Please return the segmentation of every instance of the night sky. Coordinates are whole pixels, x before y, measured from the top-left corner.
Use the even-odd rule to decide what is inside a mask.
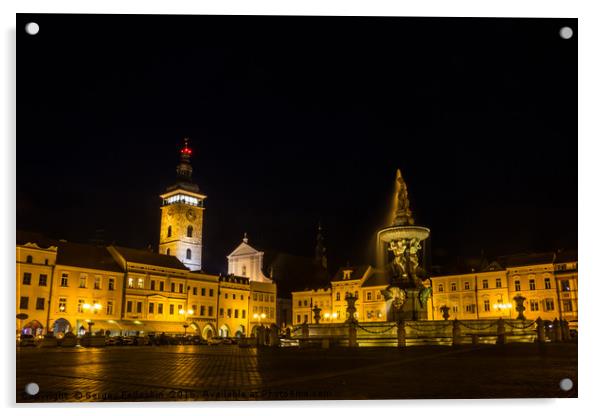
[[[36,37],[17,30],[17,228],[75,241],[88,241],[102,228],[104,241],[132,247],[158,246],[160,193],[175,180],[178,153],[184,137],[191,137],[193,177],[207,197],[204,228],[204,269],[214,272],[226,272],[225,256],[237,246],[246,230],[252,245],[312,257],[318,220],[323,224],[330,266],[370,262],[374,231],[385,222],[397,167],[405,176],[416,221],[432,229],[431,249],[434,264],[485,253],[489,258],[514,253],[577,247],[577,27],[576,19],[480,19],[284,17],[18,15],[17,28],[35,20],[41,27]],[[557,33],[565,24],[573,27],[576,36],[565,41]]]

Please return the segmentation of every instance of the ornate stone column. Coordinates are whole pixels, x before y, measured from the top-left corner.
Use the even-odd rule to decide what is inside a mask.
[[[450,308],[448,306],[444,305],[441,308],[440,306],[440,310],[444,319],[444,320],[448,320],[450,316],[449,313]]]
[[[555,318],[553,322],[553,326],[552,330],[553,330],[552,334],[553,334],[552,338],[553,342],[560,342],[562,339],[562,333],[561,324],[557,317]]]
[[[521,320],[525,320],[526,319],[523,313],[525,312],[524,302],[526,298],[522,296],[519,294],[520,295],[516,295],[513,299],[515,300],[516,304],[516,310],[518,314],[517,319]]]
[[[406,340],[405,323],[402,319],[397,322],[397,335],[398,347],[405,347],[406,345]]]
[[[506,343],[506,339],[505,328],[504,320],[501,318],[499,318],[497,324],[497,339],[496,343],[499,345],[502,345]]]
[[[347,303],[347,317],[346,322],[349,323],[353,323],[357,322],[357,319],[355,318],[355,314],[357,310],[355,306],[355,302],[359,299],[350,293],[347,293],[345,299]]]
[[[452,329],[452,345],[460,345],[461,343],[461,330],[459,322],[457,319],[454,319]]]
[[[356,347],[358,346],[357,339],[357,333],[356,322],[351,322],[347,325],[349,325],[349,347]]]
[[[312,310],[312,311],[314,315],[314,320],[316,324],[319,324],[320,322],[321,317],[320,314],[322,309],[317,306],[318,305],[314,305],[314,307]]]
[[[308,338],[309,336],[309,327],[307,323],[308,322],[304,322],[301,326],[302,336],[304,338]]]
[[[537,339],[538,343],[544,343],[545,341],[545,325],[543,321],[539,316],[536,321],[537,327]]]

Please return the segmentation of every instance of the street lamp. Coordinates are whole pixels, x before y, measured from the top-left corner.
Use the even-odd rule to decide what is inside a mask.
[[[260,326],[262,326],[261,321],[261,319],[265,319],[266,318],[266,314],[264,313],[259,314],[255,313],[253,316],[254,319],[257,320],[258,320]]]

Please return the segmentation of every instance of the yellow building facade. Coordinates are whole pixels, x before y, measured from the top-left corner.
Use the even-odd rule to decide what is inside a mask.
[[[491,263],[481,271],[431,277],[432,296],[429,301],[428,318],[432,320],[454,319],[465,320],[506,318],[517,319],[516,296],[524,297],[524,316],[528,319],[540,319],[552,321],[556,318],[578,323],[578,277],[576,252],[563,252],[508,256]],[[389,286],[387,277],[369,266],[339,268],[329,287],[292,292],[293,324],[315,323],[313,308],[317,305],[320,309],[320,323],[340,323],[346,320],[347,303],[345,299],[347,293],[357,297],[355,318],[361,322],[378,322],[390,320],[390,307],[381,292]]]
[[[577,320],[577,260],[576,252],[567,254],[563,253],[548,253],[510,256],[490,264],[488,270],[463,274],[432,277],[433,295],[429,319],[444,319],[444,307],[448,308],[449,319],[482,319],[501,318],[516,319],[518,315],[515,297],[520,296],[525,298],[523,305],[525,309],[523,315],[528,319],[552,320],[556,319]]]
[[[18,333],[23,332],[29,335],[41,335],[49,324],[51,306],[50,295],[57,253],[57,247],[49,244],[30,242],[24,242],[17,245],[16,254],[16,287],[17,329]]]
[[[293,321],[295,325],[303,323],[315,323],[313,308],[317,305],[320,310],[320,323],[341,323],[347,321],[347,302],[345,298],[349,294],[357,298],[355,305],[356,309],[355,319],[364,322],[382,322],[387,321],[388,312],[387,303],[382,294],[382,290],[386,289],[389,285],[387,279],[368,264],[367,266],[347,267],[340,268],[336,273],[331,281],[331,287],[292,292]]]
[[[177,167],[177,181],[162,194],[161,217],[158,252],[115,246],[102,246],[47,239],[38,234],[17,231],[16,266],[16,278],[17,334],[39,335],[50,333],[60,336],[68,332],[80,335],[87,332],[102,332],[109,335],[182,334],[195,334],[207,339],[218,335],[226,337],[249,336],[258,325],[273,325],[276,321],[276,285],[261,272],[264,253],[249,246],[247,237],[228,257],[228,274],[224,276],[202,272],[202,229],[205,197],[191,180],[192,170],[190,163],[191,150],[186,146],[180,151],[180,163]]]

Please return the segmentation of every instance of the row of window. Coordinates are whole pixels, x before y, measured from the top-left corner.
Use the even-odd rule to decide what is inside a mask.
[[[22,285],[32,285],[32,274],[29,272],[23,272]],[[48,274],[40,274],[38,278],[38,286],[44,287],[48,285]],[[93,283],[93,288],[98,290],[102,289],[102,276],[95,276]],[[88,280],[88,275],[80,275],[79,288],[88,288],[87,278]],[[61,287],[68,287],[68,274],[64,272],[61,276],[61,281],[60,283]],[[114,290],[115,284],[115,278],[109,278],[107,288],[109,290]]]
[[[25,296],[21,296],[20,301],[20,309],[25,310],[29,309],[29,297]],[[36,304],[35,309],[38,310],[44,310],[45,308],[45,298],[41,298],[39,297],[37,298],[36,299]]]
[[[261,293],[253,293],[253,300],[255,301],[259,301],[274,302],[274,295]]]
[[[83,299],[78,300],[77,312],[82,313],[90,311],[95,314],[101,310],[103,306],[95,300],[90,304]],[[67,311],[67,298],[61,296],[58,301],[58,309],[61,313]],[[29,309],[29,296],[22,296],[20,300],[19,308],[25,310]],[[36,300],[35,310],[45,310],[45,298],[38,297]],[[113,301],[106,301],[105,310],[107,315],[113,315]]]
[[[227,316],[225,317],[230,318],[235,317],[233,318],[238,319],[239,317],[239,309],[234,309],[229,308],[225,310],[223,309],[225,308],[220,308],[219,311],[219,316],[222,317]],[[245,319],[246,319],[246,311],[247,310],[244,309],[240,310],[240,318]]]
[[[190,238],[193,237],[193,226],[190,225],[187,227],[186,236]],[[168,226],[167,233],[167,237],[171,237],[172,235],[172,226]]]
[[[196,304],[191,306],[192,316],[213,316],[213,306],[200,305],[198,308]],[[143,302],[140,301],[135,303],[135,309],[134,306],[134,302],[128,300],[126,303],[126,313],[133,313],[142,314],[143,308]],[[155,315],[153,314],[164,315],[164,304],[156,302],[148,302],[148,314]],[[168,311],[169,315],[175,315],[176,311],[175,304],[169,304]],[[185,313],[182,304],[177,304],[177,313],[182,315]],[[198,315],[197,312],[201,312]]]
[[[274,316],[274,308],[272,307],[257,306],[253,306],[253,314],[257,313],[260,314],[265,313],[266,317],[273,318]]]
[[[561,280],[561,287],[562,291],[570,291],[570,284],[569,280]],[[551,278],[544,278],[544,289],[551,289]],[[536,279],[529,279],[529,290],[536,290]],[[514,287],[515,291],[521,291],[521,280],[514,280]],[[495,280],[495,288],[502,288],[502,280],[499,278]],[[482,280],[482,289],[489,289],[489,284],[487,279]],[[450,291],[457,291],[457,282],[451,282],[450,287]],[[464,284],[464,290],[471,290],[471,282],[467,281]],[[444,284],[439,282],[438,287],[438,291],[443,293],[444,289]]]
[[[192,259],[192,251],[191,249],[187,249],[186,252],[186,259],[188,260]],[[166,255],[171,255],[171,251],[170,248],[167,248],[165,252]]]
[[[529,311],[535,312],[540,310],[540,303],[542,307],[542,310],[547,312],[554,311],[554,299],[549,298],[540,301],[536,300],[530,300],[529,305]],[[563,311],[568,312],[573,312],[573,305],[571,300],[563,300]],[[476,304],[469,304],[465,306],[465,312],[470,313],[476,313]],[[483,311],[487,312],[491,311],[491,305],[490,300],[483,300]],[[458,305],[451,306],[451,311],[457,313],[458,311]]]
[[[323,301],[315,301],[314,304],[317,305],[322,308],[323,307],[325,306],[328,307],[330,306],[330,301],[326,300],[326,301],[321,300]],[[309,305],[308,300],[306,299],[304,300],[299,300],[298,302],[298,306],[301,307],[308,307]]]
[[[27,257],[26,255],[26,263],[32,264],[33,262],[33,257],[32,255],[28,255]],[[44,260],[44,265],[49,265],[49,261],[46,257]]]
[[[237,298],[237,294],[236,293],[232,293],[224,292],[223,294],[225,299],[228,299],[231,294],[232,299],[236,300],[235,299]],[[239,295],[240,300],[244,300],[244,295],[242,294]]]

